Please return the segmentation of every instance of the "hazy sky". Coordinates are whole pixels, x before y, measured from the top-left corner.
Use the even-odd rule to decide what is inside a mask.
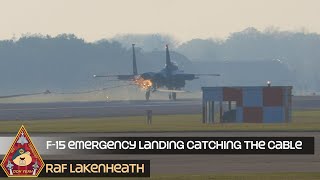
[[[73,33],[89,41],[93,41],[102,38],[109,38],[117,34],[130,33],[161,33],[173,35],[179,40],[183,41],[195,38],[203,38],[214,37],[223,38],[227,37],[230,32],[240,31],[247,27],[251,26],[261,30],[271,26],[279,27],[280,30],[292,30],[296,31],[304,28],[311,32],[315,32],[320,33],[320,13],[319,9],[320,5],[320,0],[0,0],[0,39],[10,39],[14,35],[17,37],[24,33],[38,33],[54,35],[62,33]]]

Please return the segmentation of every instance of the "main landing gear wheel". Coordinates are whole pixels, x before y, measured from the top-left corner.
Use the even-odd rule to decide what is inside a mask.
[[[150,90],[149,90],[147,91],[146,92],[145,97],[148,102],[150,98]]]
[[[172,92],[172,100],[174,100],[175,102],[176,98],[176,92]]]
[[[175,102],[176,98],[176,92],[170,92],[169,95],[169,100],[174,100]]]

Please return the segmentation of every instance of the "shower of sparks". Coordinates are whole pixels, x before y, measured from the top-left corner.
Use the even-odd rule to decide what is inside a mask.
[[[144,89],[142,90],[147,90],[151,88],[152,86],[152,81],[148,79],[145,79],[140,76],[134,80],[134,83],[140,87],[138,88]]]

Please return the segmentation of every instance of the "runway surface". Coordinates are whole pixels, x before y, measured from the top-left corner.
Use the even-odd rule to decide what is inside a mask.
[[[204,137],[221,137],[226,136],[230,137],[251,136],[257,136],[261,137],[266,136],[292,136],[301,137],[306,136],[311,137],[315,137],[315,155],[118,155],[114,154],[110,155],[88,155],[84,156],[76,154],[70,155],[51,155],[43,156],[44,159],[77,159],[81,160],[86,159],[95,159],[99,160],[104,159],[106,160],[111,159],[140,159],[151,160],[151,174],[200,174],[242,172],[244,173],[249,172],[318,172],[320,168],[320,159],[319,155],[320,145],[320,132],[167,132],[163,133],[77,133],[77,137],[85,136],[86,137],[132,137],[137,136],[141,137],[145,136],[150,137],[156,137],[165,136],[170,137],[175,136]],[[30,134],[31,137],[42,136],[51,136],[55,137],[62,136],[73,136],[69,133],[49,134],[40,134]]]
[[[59,119],[64,118],[90,118],[114,116],[130,116],[145,115],[147,110],[153,110],[153,114],[157,115],[166,114],[194,114],[201,113],[201,99],[191,99],[189,100],[180,100],[176,101],[160,100],[152,100],[147,102],[143,100],[130,101],[94,102],[63,102],[41,103],[16,103],[0,104],[0,120],[13,120],[17,119],[26,120]],[[302,110],[320,109],[320,96],[311,96],[309,97],[293,97],[293,109],[304,109]]]
[[[183,101],[148,101],[150,102],[142,101],[124,101],[102,102],[69,102],[47,103],[34,103],[12,104],[0,104],[0,120],[22,119],[23,120],[49,119],[72,118],[88,118],[118,116],[130,116],[145,115],[147,110],[153,110],[153,114],[193,114],[201,112],[201,104],[200,100],[185,100]]]

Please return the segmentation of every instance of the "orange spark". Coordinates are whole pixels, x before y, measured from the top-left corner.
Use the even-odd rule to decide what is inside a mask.
[[[150,89],[152,86],[152,81],[148,79],[145,79],[140,76],[134,80],[134,83],[140,87],[141,89],[146,90]]]

